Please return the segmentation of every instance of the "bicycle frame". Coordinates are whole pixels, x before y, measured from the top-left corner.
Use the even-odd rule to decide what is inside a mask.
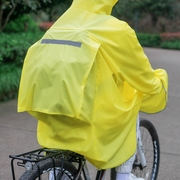
[[[141,134],[139,133],[141,133],[139,129],[137,135],[138,136],[137,145],[137,150],[139,154],[141,165],[140,169],[141,167],[141,169],[145,168],[147,164],[146,161],[144,153],[144,151],[141,138]]]
[[[106,170],[98,170],[96,174],[96,176],[95,180],[103,180],[105,178],[105,174]],[[86,162],[83,168],[83,173],[85,180],[91,180],[87,165]]]

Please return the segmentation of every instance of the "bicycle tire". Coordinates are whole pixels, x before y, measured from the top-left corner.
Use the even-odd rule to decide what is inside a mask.
[[[39,178],[39,173],[42,180],[49,180],[48,174],[51,169],[52,171],[55,166],[56,171],[58,171],[60,172],[56,174],[56,180],[60,180],[62,177],[62,179],[71,180],[76,176],[77,170],[74,165],[73,166],[70,162],[59,159],[54,159],[54,163],[53,165],[53,160],[50,158],[47,159],[39,162],[36,164],[38,165],[34,164],[31,170],[26,170],[20,178],[19,180],[38,180]],[[81,180],[81,177],[79,177],[79,180]],[[63,167],[62,165],[63,162]],[[60,170],[62,169],[63,171]],[[61,173],[62,171],[62,175]]]
[[[156,130],[153,124],[148,120],[140,118],[140,126],[141,138],[144,151],[147,164],[147,166],[146,167],[142,169],[135,167],[133,167],[132,173],[137,177],[143,178],[146,180],[156,180],[158,175],[159,168],[160,162],[160,145],[158,135]],[[111,180],[116,180],[116,173],[115,168],[112,168],[110,174],[110,176]],[[138,163],[139,160],[138,153],[137,153],[135,162]]]

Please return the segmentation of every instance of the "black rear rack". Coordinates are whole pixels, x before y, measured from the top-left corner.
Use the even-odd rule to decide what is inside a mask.
[[[8,157],[12,158],[11,163],[11,168],[13,180],[17,179],[15,177],[14,164],[14,160],[18,160],[17,165],[22,167],[31,168],[30,166],[28,167],[26,166],[27,162],[31,162],[28,164],[35,164],[38,166],[37,164],[38,162],[51,158],[53,162],[54,160],[54,158],[61,158],[64,160],[71,162],[81,162],[79,161],[81,158],[81,161],[84,160],[84,157],[78,154],[71,151],[65,150],[60,150],[44,148],[40,148],[42,149],[39,149],[31,151],[18,155],[11,155]]]
[[[8,156],[13,159],[12,160],[16,159],[19,160],[33,162],[38,162],[46,159],[49,158],[60,155],[65,151],[61,150],[57,150],[44,148],[40,148],[42,149],[39,149],[31,151],[18,155],[12,155]]]

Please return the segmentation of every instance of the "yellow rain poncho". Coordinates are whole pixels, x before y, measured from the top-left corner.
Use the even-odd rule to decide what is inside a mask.
[[[139,44],[134,32],[126,23],[115,18],[110,15],[112,8],[117,0],[74,0],[71,6],[54,24],[44,35],[41,39],[29,48],[24,63],[19,91],[18,108],[18,112],[27,111],[38,120],[38,141],[43,147],[68,149],[84,155],[92,164],[98,168],[104,169],[114,167],[123,163],[135,153],[136,147],[136,120],[139,110],[149,113],[154,113],[162,110],[166,107],[167,75],[164,70],[153,70],[142,48]]]

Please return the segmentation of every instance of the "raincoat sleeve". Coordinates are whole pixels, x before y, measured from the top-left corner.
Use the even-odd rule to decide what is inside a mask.
[[[150,95],[152,94],[144,94],[143,97],[143,101],[142,101],[140,110],[143,112],[152,113],[158,112],[162,110],[166,107],[166,104],[168,100],[168,76],[165,70],[161,69],[157,69],[153,72],[155,72],[155,76],[161,80],[161,85],[160,92],[156,94]]]
[[[120,69],[121,75],[125,81],[127,81],[130,86],[143,95],[143,98],[140,110],[147,113],[155,113],[160,111],[164,109],[166,105],[167,100],[168,78],[167,74],[165,70],[161,69],[154,70],[151,66],[149,61],[137,39],[135,32],[127,25],[126,31],[123,31],[123,42],[121,46],[121,49],[120,58],[123,64],[119,65]]]

